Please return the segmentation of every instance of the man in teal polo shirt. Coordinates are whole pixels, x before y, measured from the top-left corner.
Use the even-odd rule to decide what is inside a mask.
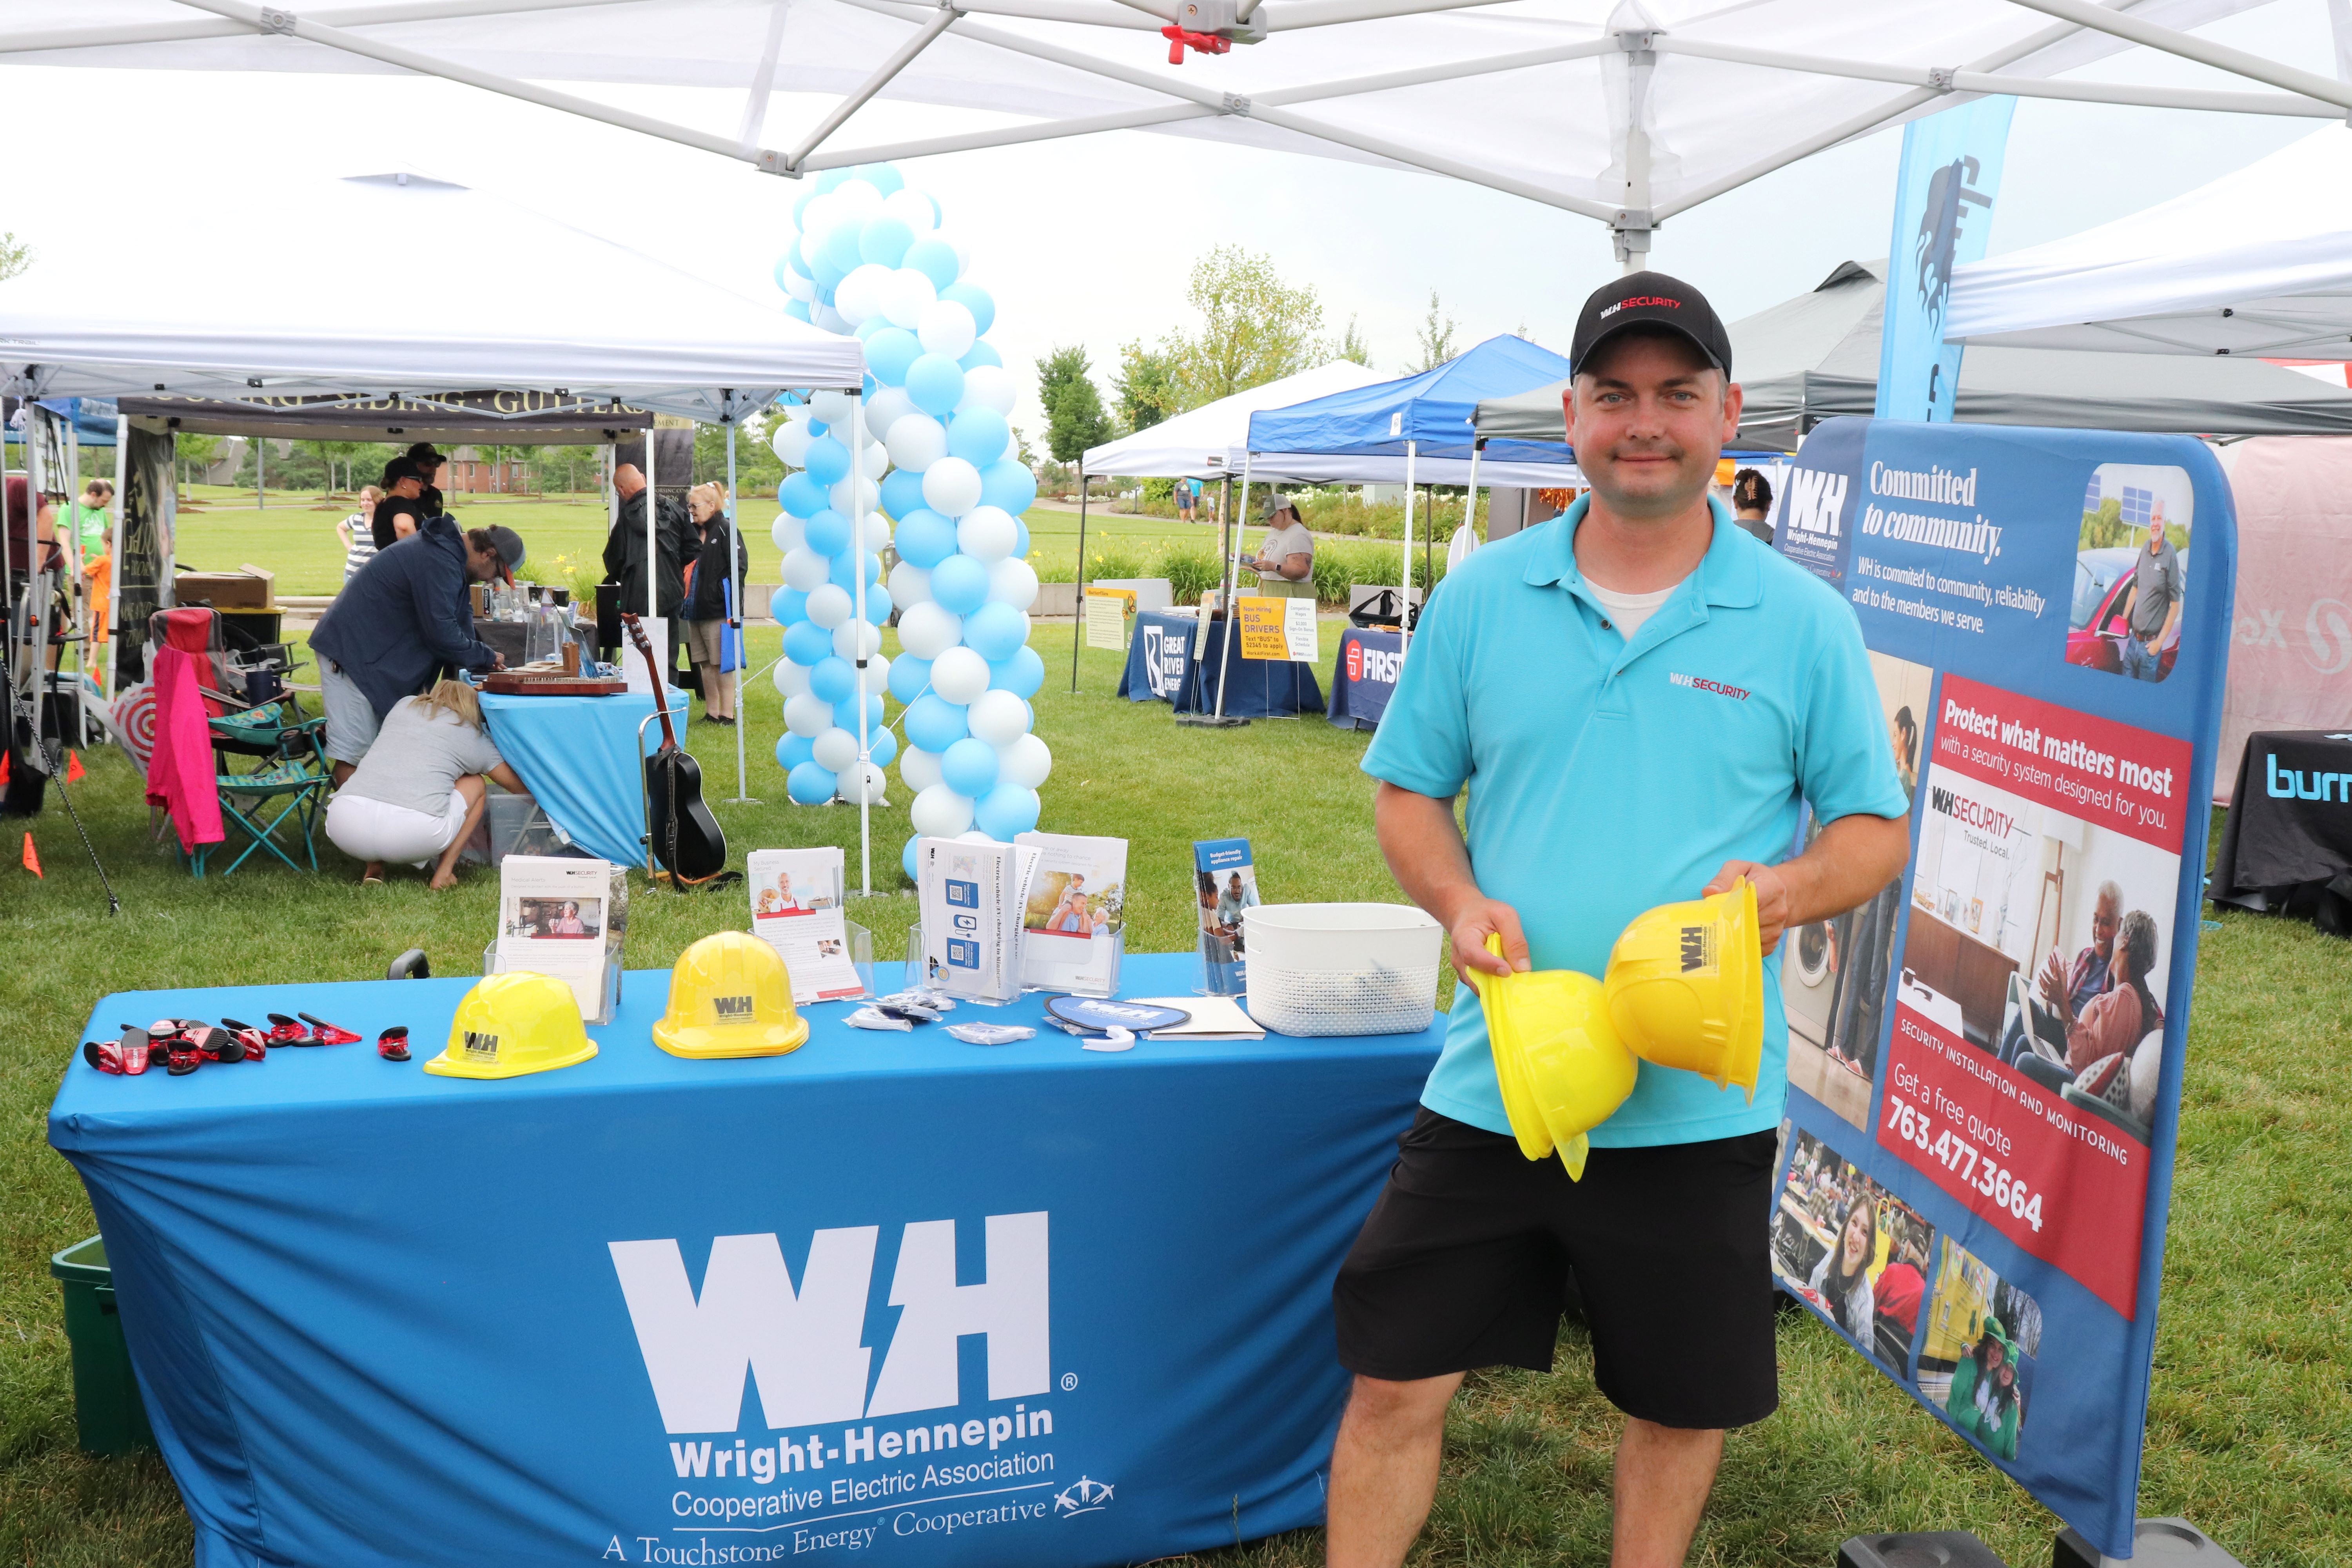
[[[1727,334],[1699,291],[1664,274],[1640,273],[1604,287],[1586,302],[1571,349],[1570,439],[1591,490],[1559,519],[1471,555],[1433,596],[1364,768],[1378,779],[1378,837],[1400,885],[1448,929],[1458,972],[1570,968],[1598,976],[1624,925],[1650,907],[1754,881],[1768,954],[1783,931],[1857,907],[1895,877],[1907,854],[1906,816],[1857,621],[1832,590],[1742,531],[1707,489],[1741,407]],[[1766,1220],[1788,1041],[1776,956],[1767,960],[1764,1066],[1755,1096],[1644,1063],[1631,1098],[1598,1129],[1580,1184],[1555,1161],[1526,1162],[1509,1133],[1476,994],[1460,985],[1444,1047],[1391,1175],[1335,1287],[1340,1359],[1358,1377],[1333,1458],[1328,1551],[1334,1568],[1396,1568],[1433,1499],[1446,1405],[1466,1370],[1503,1363],[1548,1371],[1570,1271],[1592,1332],[1596,1385],[1628,1416],[1614,1471],[1614,1568],[1664,1568],[1682,1562],[1719,1462],[1724,1429],[1763,1419],[1778,1404]],[[1804,854],[1792,856],[1801,798],[1827,826]],[[1467,841],[1455,826],[1454,799],[1468,788]]]

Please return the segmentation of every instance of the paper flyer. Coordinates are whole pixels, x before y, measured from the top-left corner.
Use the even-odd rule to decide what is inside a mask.
[[[1034,847],[928,837],[919,845],[919,907],[923,932],[923,983],[928,988],[982,1002],[1005,1003],[1019,995],[1020,910],[1025,868],[1034,866],[1039,852]]]
[[[1239,995],[1246,993],[1242,911],[1259,903],[1251,847],[1247,838],[1195,841],[1195,899],[1198,908],[1200,948],[1203,964],[1202,992],[1207,994]]]
[[[1316,601],[1310,597],[1242,596],[1235,599],[1240,619],[1239,651],[1244,658],[1319,664]]]
[[[1028,879],[1023,916],[1021,976],[1023,987],[1105,996],[1116,989],[1123,942],[1125,880],[1128,842],[1120,838],[1024,833],[1014,840],[1018,846],[1037,850],[1037,859]]]
[[[866,990],[849,951],[843,907],[844,854],[838,847],[754,851],[747,858],[747,879],[752,932],[772,946],[786,963],[795,1005],[863,995]]]
[[[568,858],[509,856],[501,864],[500,924],[495,950],[504,970],[540,973],[563,979],[572,987],[584,1018],[593,1019],[605,1013],[603,992],[607,967],[622,952],[625,925],[625,904],[613,896],[615,867],[605,861]]]

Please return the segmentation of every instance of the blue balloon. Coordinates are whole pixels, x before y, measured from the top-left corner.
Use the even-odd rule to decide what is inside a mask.
[[[903,873],[910,882],[919,882],[919,875],[917,851],[922,836],[919,834],[910,837],[907,841],[902,851],[901,866]]]
[[[959,553],[948,555],[930,570],[930,595],[944,608],[961,616],[968,616],[980,610],[988,598],[989,569],[972,556]]]
[[[855,176],[854,168],[835,168],[821,173],[815,181],[814,187],[815,194],[823,194],[830,192]]]
[[[866,591],[865,612],[867,621],[877,627],[887,624],[894,607],[894,603],[887,584],[877,583],[869,584]]]
[[[819,483],[803,472],[796,472],[787,477],[779,488],[778,500],[782,510],[796,517],[808,519],[829,507],[828,487]]]
[[[905,391],[919,410],[941,418],[950,414],[964,393],[964,374],[956,362],[942,354],[924,353],[912,362],[906,374]]]
[[[992,465],[1003,456],[1010,440],[1010,428],[1003,416],[988,406],[974,406],[956,415],[948,430],[947,449],[950,455],[960,458],[979,468]]]
[[[877,379],[886,384],[895,386],[902,384],[911,364],[924,353],[915,334],[890,323],[887,318],[877,315],[868,321],[880,323],[880,330],[866,338],[866,358],[869,369]]]
[[[1041,816],[1041,803],[1036,791],[1012,783],[1001,783],[975,803],[975,825],[999,841],[1010,841],[1018,835],[1034,829]]]
[[[851,525],[847,520],[827,506],[806,519],[805,534],[808,548],[828,556],[839,554],[848,548],[852,535]]]
[[[837,225],[825,236],[819,247],[818,259],[829,268],[835,268],[845,277],[863,262],[858,249],[861,226],[845,222]]]
[[[806,618],[806,594],[787,586],[777,589],[771,596],[771,616],[778,625],[788,626]]]
[[[787,627],[783,642],[785,655],[793,663],[812,667],[833,655],[833,634],[811,621],[803,620]]]
[[[856,733],[858,726],[857,705],[854,696],[850,700],[835,703],[834,708],[835,722],[853,735]],[[882,695],[878,691],[869,693],[867,700],[866,727],[869,737],[882,728],[884,710]]]
[[[920,472],[894,468],[879,484],[879,500],[881,509],[893,520],[902,520],[924,506]]]
[[[885,198],[904,187],[903,177],[894,165],[887,163],[876,163],[857,165],[853,168],[852,176],[873,185]]]
[[[883,215],[868,218],[860,228],[859,251],[864,261],[897,269],[914,237],[913,231],[905,222],[893,216]]]
[[[910,655],[902,655],[891,662],[887,682],[889,692],[903,704],[911,704],[927,690],[930,677],[931,661]]]
[[[877,315],[868,317],[853,328],[853,334],[862,342],[870,342],[873,335],[890,327],[891,323],[884,317]]]
[[[822,805],[833,799],[838,788],[837,775],[823,767],[813,759],[793,767],[787,776],[788,794],[793,802],[807,805]]]
[[[1036,483],[1034,476],[1018,460],[1009,458],[992,463],[980,471],[982,483],[981,504],[998,507],[1018,519],[1035,501]]]
[[[775,750],[775,754],[779,766],[788,773],[796,766],[813,760],[813,739],[787,731],[780,740]]]
[[[847,269],[835,266],[832,260],[822,253],[810,258],[813,280],[817,284],[822,302],[831,304],[834,299],[834,291],[847,275]]]
[[[1024,614],[1001,602],[983,604],[963,620],[963,640],[992,663],[1011,659],[1026,643]],[[934,585],[939,577],[935,572]]]
[[[940,779],[957,793],[976,799],[987,794],[997,783],[999,762],[995,750],[985,742],[971,737],[953,742],[940,757]]]
[[[814,481],[828,489],[848,476],[851,461],[850,455],[842,442],[828,435],[809,443],[803,467]]]
[[[975,324],[975,335],[983,335],[989,331],[995,318],[995,306],[992,296],[985,290],[967,281],[960,281],[939,289],[939,298],[963,304],[971,314]]]
[[[854,694],[856,672],[850,661],[835,654],[821,659],[811,670],[809,689],[819,698],[830,703],[838,703]]]
[[[919,568],[933,569],[958,549],[954,522],[936,512],[919,507],[902,515],[894,536],[895,546],[902,560]]]
[[[783,312],[790,318],[805,322],[813,322],[813,311],[811,306],[805,301],[795,299],[787,301]]]
[[[812,437],[822,436],[827,433],[829,427],[824,422],[814,419],[808,421]]]
[[[984,341],[976,342],[959,363],[961,368],[968,371],[984,365],[1002,367],[1003,362],[1001,355],[995,348]]]
[[[870,401],[881,388],[881,384],[870,371],[863,376],[861,384],[861,393],[864,397]]]
[[[894,733],[886,728],[869,732],[868,743],[871,759],[877,766],[886,766],[896,757],[898,743]]]
[[[969,734],[968,712],[962,705],[950,703],[935,693],[926,693],[908,705],[901,718],[908,743],[934,753],[943,753],[948,748]]]
[[[858,552],[845,551],[832,557],[829,568],[829,580],[855,595]],[[879,555],[870,552],[863,552],[866,584],[870,587],[879,581],[880,572]]]
[[[1042,657],[1034,649],[1024,645],[1007,659],[991,662],[991,689],[1008,690],[1025,700],[1034,697],[1043,685],[1045,672]]]
[[[1029,528],[1023,517],[1016,514],[1014,518],[1016,531],[1015,546],[1013,554],[1014,558],[1025,558],[1031,547],[1031,537]]]
[[[933,283],[935,289],[943,289],[955,282],[961,268],[960,259],[953,247],[936,237],[927,237],[914,241],[904,254],[899,266],[921,272]]]

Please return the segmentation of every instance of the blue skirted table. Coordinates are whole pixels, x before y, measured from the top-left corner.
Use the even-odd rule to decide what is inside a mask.
[[[1328,720],[1336,728],[1377,729],[1394,693],[1402,661],[1402,634],[1388,630],[1351,626],[1342,633],[1334,665]]]
[[[1167,700],[1182,711],[1216,711],[1226,623],[1212,621],[1205,658],[1197,663],[1191,658],[1192,641],[1200,623],[1195,612],[1139,612],[1118,694],[1135,701]],[[1247,719],[1323,712],[1325,700],[1312,667],[1304,663],[1244,658],[1236,627],[1230,654],[1230,685],[1223,711]]]
[[[637,727],[655,713],[652,698],[636,692],[589,698],[482,694],[479,700],[493,741],[504,759],[516,770],[542,810],[582,850],[623,865],[643,865],[645,858],[642,758],[659,745],[659,726],[647,726],[641,752]],[[672,723],[684,735],[690,695],[672,689]]]

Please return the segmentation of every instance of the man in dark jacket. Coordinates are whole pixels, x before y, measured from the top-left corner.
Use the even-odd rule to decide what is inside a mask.
[[[422,689],[444,665],[475,670],[499,668],[503,660],[474,635],[469,584],[506,579],[525,556],[522,542],[509,528],[476,529],[461,534],[455,519],[442,514],[427,519],[415,533],[380,552],[343,587],[313,632],[310,645],[319,658],[322,697],[327,717],[326,747],[339,785],[370,748],[381,721],[399,700]]]
[[[642,616],[647,614],[647,584],[646,567],[648,542],[646,524],[647,484],[640,468],[625,462],[616,468],[613,482],[621,502],[603,554],[607,581],[620,584],[620,609]],[[673,499],[662,502],[656,516],[657,551],[653,614],[663,617],[677,615],[683,595],[685,561],[690,553],[690,523],[685,508]]]

